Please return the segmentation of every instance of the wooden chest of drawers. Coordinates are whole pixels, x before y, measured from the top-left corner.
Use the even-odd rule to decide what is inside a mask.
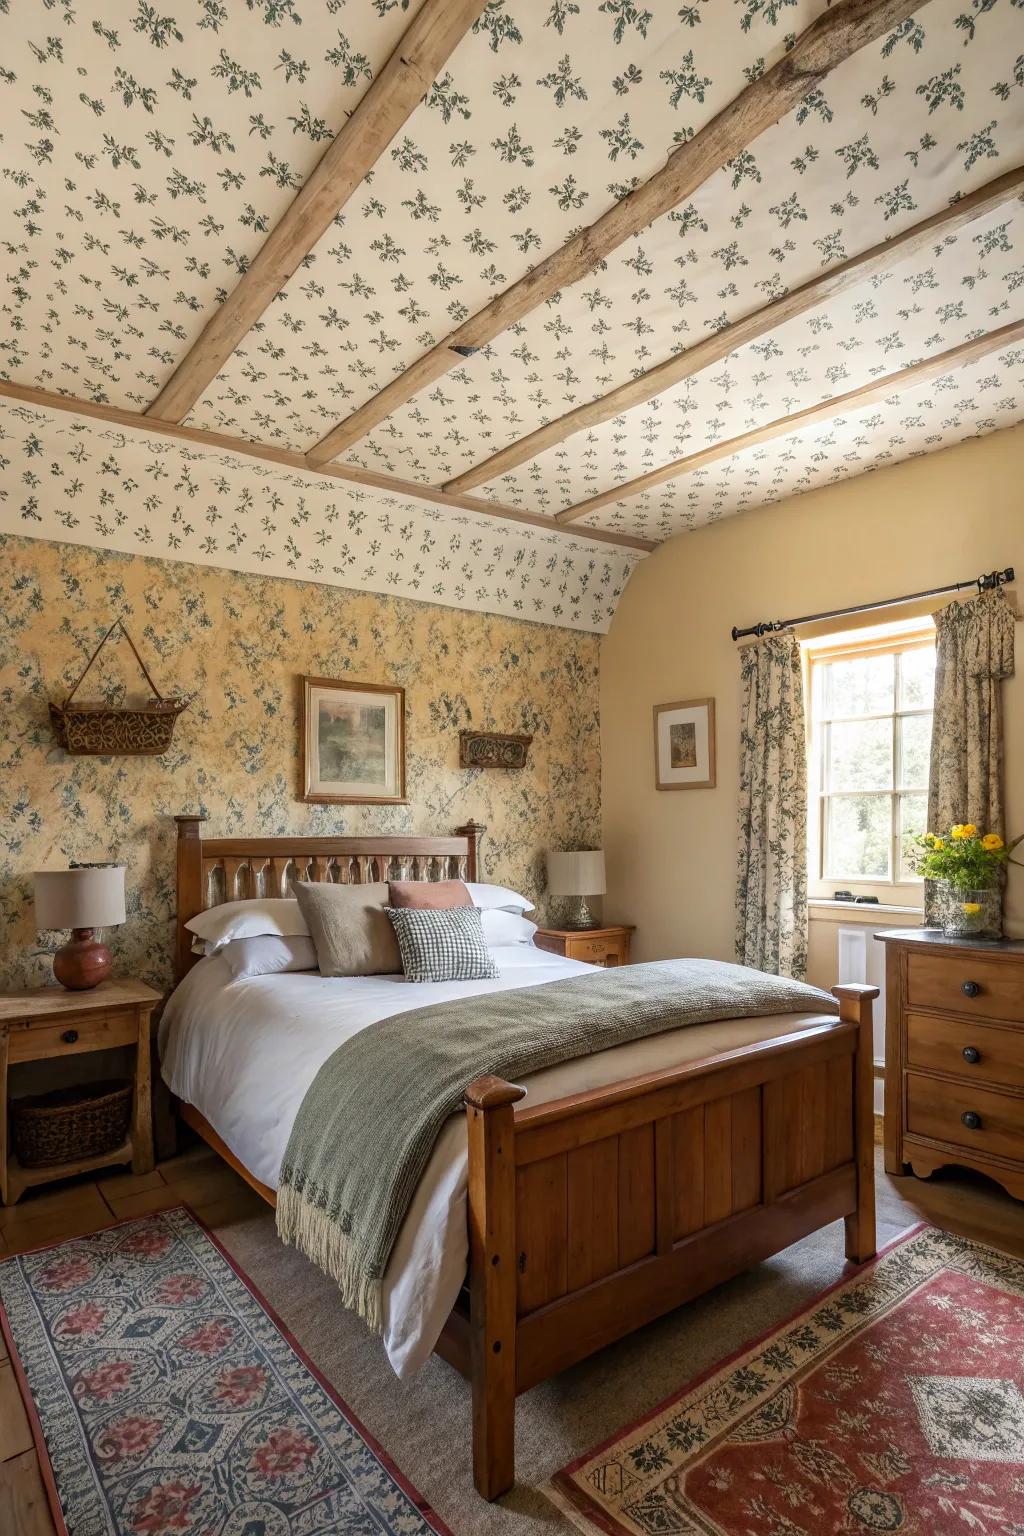
[[[888,1172],[927,1175],[944,1164],[962,1164],[989,1175],[1019,1199],[1024,1199],[1024,943],[975,944],[966,940],[952,940],[930,930],[897,930],[877,935],[886,945],[885,1165]]]

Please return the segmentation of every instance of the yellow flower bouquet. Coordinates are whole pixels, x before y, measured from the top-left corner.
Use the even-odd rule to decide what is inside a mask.
[[[1001,931],[1000,874],[1007,864],[1020,862],[1011,858],[1011,853],[1024,839],[1024,835],[1009,844],[996,832],[981,832],[975,823],[955,824],[944,834],[927,832],[912,839],[918,850],[915,859],[916,872],[925,879],[938,882],[942,888],[943,928],[950,937]]]

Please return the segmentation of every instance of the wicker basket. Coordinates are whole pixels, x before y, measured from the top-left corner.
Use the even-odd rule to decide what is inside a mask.
[[[57,744],[72,755],[159,755],[170,748],[176,718],[191,701],[187,698],[165,698],[160,694],[122,621],[118,618],[101,640],[75,685],[62,704],[49,703],[49,712]],[[121,629],[154,696],[148,703],[134,707],[116,707],[100,702],[74,704],[73,697],[99,653],[116,628]]]
[[[9,1106],[13,1143],[19,1161],[24,1168],[40,1168],[89,1159],[114,1151],[126,1141],[130,1126],[133,1090],[131,1083],[118,1080],[85,1084],[11,1101]]]

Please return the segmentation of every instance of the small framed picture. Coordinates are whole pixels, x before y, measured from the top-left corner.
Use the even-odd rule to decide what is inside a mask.
[[[668,790],[713,787],[716,781],[715,736],[715,702],[712,698],[654,706],[654,721],[656,785],[657,790]]]
[[[300,799],[316,803],[405,803],[405,779],[404,689],[392,685],[356,683],[318,677],[302,676],[301,744],[302,776]]]

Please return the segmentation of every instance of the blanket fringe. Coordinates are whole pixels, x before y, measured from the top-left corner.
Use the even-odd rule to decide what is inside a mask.
[[[323,1209],[309,1202],[289,1184],[282,1184],[277,1191],[276,1218],[277,1231],[282,1241],[295,1247],[335,1281],[339,1287],[343,1304],[363,1318],[375,1332],[382,1333],[384,1325],[381,1280],[367,1278],[361,1270],[355,1243]]]

